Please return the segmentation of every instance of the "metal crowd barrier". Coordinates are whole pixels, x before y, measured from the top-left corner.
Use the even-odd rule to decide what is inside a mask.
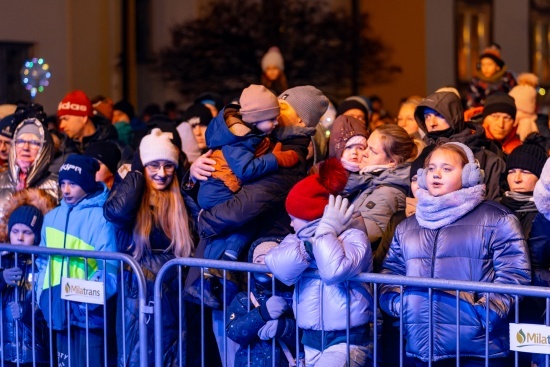
[[[348,282],[361,282],[374,284],[373,290],[375,321],[379,318],[380,311],[378,307],[378,285],[385,284],[396,285],[399,289],[402,296],[406,287],[410,287],[427,289],[428,294],[430,319],[429,328],[429,355],[433,356],[433,342],[435,337],[433,331],[432,319],[433,313],[433,289],[455,292],[457,311],[457,327],[459,323],[459,295],[461,291],[478,292],[485,293],[487,305],[490,301],[490,293],[513,295],[515,308],[509,312],[514,312],[514,322],[519,322],[519,301],[522,296],[546,298],[546,326],[550,326],[550,289],[542,287],[475,282],[399,276],[371,273],[364,273],[348,280]],[[162,280],[167,271],[176,266],[181,275],[182,267],[201,267],[201,275],[206,268],[219,269],[223,271],[222,283],[223,287],[222,305],[223,309],[223,326],[227,325],[226,312],[228,305],[226,301],[227,271],[248,272],[248,282],[247,295],[251,292],[250,285],[251,273],[257,272],[264,273],[269,273],[268,266],[248,263],[189,258],[179,258],[167,262],[160,270],[157,277],[154,290],[155,346],[155,367],[162,367],[162,339],[163,331],[162,327],[161,290]],[[378,322],[373,322],[373,365],[377,367],[379,350],[378,346],[379,328]],[[201,303],[201,363],[205,367],[205,342],[204,338],[205,318],[205,305]],[[399,317],[400,347],[399,366],[404,367],[403,315]],[[223,353],[221,357],[223,365],[227,367],[227,338],[225,327],[223,327]],[[347,352],[348,366],[350,366],[349,339],[349,294],[348,292],[347,309]],[[485,366],[489,367],[490,363],[488,347],[490,334],[486,332],[485,349]],[[308,270],[302,276],[319,278],[318,272]],[[272,362],[275,367],[275,341],[272,341]],[[461,328],[457,328],[457,350],[460,351],[459,334]],[[300,340],[296,332],[296,352],[300,349]],[[487,306],[485,318],[486,325],[489,325],[489,309]],[[204,297],[204,280],[201,276],[201,297]],[[518,366],[518,352],[514,352],[514,366]],[[179,340],[179,353],[182,354],[183,341]],[[183,301],[181,280],[179,302]],[[457,352],[456,366],[460,366],[460,356]],[[548,355],[545,355],[545,365],[550,367]],[[250,298],[248,304],[248,311],[252,310]],[[431,359],[427,365],[432,366]],[[296,302],[300,302],[298,294]],[[249,349],[249,363],[250,361],[250,347]],[[275,285],[273,280],[273,291]]]
[[[35,264],[38,256],[47,257],[49,265],[53,256],[65,258],[80,258],[85,259],[85,272],[88,273],[88,259],[94,259],[103,263],[103,279],[106,279],[106,260],[118,261],[119,267],[119,283],[123,279],[124,263],[134,272],[137,281],[139,302],[139,341],[140,367],[148,366],[147,330],[146,326],[147,316],[151,311],[146,303],[147,297],[147,290],[144,276],[140,266],[133,257],[122,253],[48,248],[36,246],[25,246],[5,244],[0,244],[0,251],[4,257],[14,252],[16,258],[22,254],[30,255],[32,264]],[[108,366],[107,342],[108,334],[114,330],[115,325],[107,325],[107,303],[104,283],[103,288],[103,318],[104,322],[103,329],[103,365]],[[54,356],[56,352],[53,348],[53,332],[49,329],[49,365],[54,366]],[[36,296],[36,280],[34,275],[31,280],[32,292],[32,304],[36,305],[39,301]],[[36,326],[35,313],[32,312],[32,342],[35,346],[35,334]],[[89,331],[88,304],[86,304],[86,345],[88,345]],[[3,311],[0,318],[0,346],[4,345],[3,334]],[[15,323],[16,327],[17,351],[18,356],[21,343],[19,336],[18,323]],[[53,319],[51,314],[57,312],[51,309],[52,300],[50,292],[49,303],[49,320]],[[89,352],[87,349],[86,354],[86,366],[90,365]],[[3,349],[2,347],[0,365],[4,367]],[[124,288],[119,285],[116,289],[121,289],[122,298],[124,302]],[[33,347],[33,366],[37,365],[34,348]],[[68,322],[68,338],[70,341],[70,322]],[[3,295],[0,301],[0,312],[3,303]],[[68,308],[66,317],[69,318],[70,312]],[[71,367],[81,367],[73,363]],[[71,366],[70,357],[68,366]],[[124,366],[126,360],[124,355]],[[18,360],[16,366],[20,365]],[[117,297],[116,293],[113,297]]]

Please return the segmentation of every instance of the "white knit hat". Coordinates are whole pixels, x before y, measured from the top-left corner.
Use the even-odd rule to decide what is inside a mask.
[[[518,83],[508,94],[514,98],[517,110],[531,115],[536,113],[537,92],[536,87],[538,84],[538,77],[531,73],[523,73],[518,76]]]
[[[273,46],[275,47],[271,47],[268,51],[263,57],[261,61],[261,66],[263,71],[264,71],[270,66],[274,66],[278,68],[282,71],[284,71],[284,61],[281,53],[279,49],[280,48]]]
[[[140,156],[143,166],[151,162],[159,160],[164,160],[169,161],[177,165],[178,164],[179,152],[178,148],[172,143],[173,134],[171,133],[162,132],[159,128],[154,128],[151,133],[145,136],[141,141],[139,149],[140,149]]]

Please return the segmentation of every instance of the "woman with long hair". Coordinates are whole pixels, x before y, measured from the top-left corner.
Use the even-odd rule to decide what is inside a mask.
[[[155,278],[164,263],[174,258],[191,256],[193,245],[188,215],[181,192],[177,171],[180,160],[180,152],[172,142],[170,133],[165,133],[156,128],[142,139],[132,169],[119,185],[115,187],[104,208],[105,217],[117,226],[119,251],[131,254],[140,264],[147,281],[147,295],[152,301]],[[121,317],[117,317],[118,361],[120,365],[135,365],[139,364],[138,290],[134,275],[126,270],[122,284],[124,288],[124,300],[119,294],[118,315],[124,314],[125,327],[123,331]],[[182,329],[179,329],[177,292],[179,279],[176,271],[169,274],[164,278],[162,299],[163,321],[163,365],[168,366],[177,365],[180,359],[185,365],[185,355],[178,356],[178,337],[185,340],[186,328],[185,319],[181,320]],[[154,364],[154,349],[153,338],[150,338],[148,347],[149,365]],[[149,335],[153,335],[154,326],[152,320],[148,323]],[[122,338],[125,338],[126,351],[124,355]],[[184,303],[179,306],[184,308]]]

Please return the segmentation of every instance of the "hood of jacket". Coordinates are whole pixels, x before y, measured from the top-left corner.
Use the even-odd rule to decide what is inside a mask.
[[[426,136],[424,139],[428,147],[432,149],[435,145],[442,144],[449,142],[459,142],[468,146],[475,153],[483,149],[489,149],[492,143],[486,137],[485,129],[479,124],[465,123],[462,130],[454,134],[450,138],[442,137],[435,139]]]
[[[214,149],[222,147],[222,146],[235,144],[250,138],[249,134],[242,136],[237,136],[230,131],[228,126],[237,123],[241,123],[248,128],[250,128],[247,124],[243,122],[239,113],[239,109],[231,105],[225,107],[210,123],[207,128],[205,135],[206,143],[209,148]],[[250,132],[257,133],[258,131],[254,129]]]
[[[447,122],[454,131],[462,131],[464,128],[464,112],[460,98],[452,92],[437,92],[425,98],[417,107],[414,114],[417,124],[426,134],[428,133],[425,122],[424,115],[425,108],[433,109],[443,116]]]
[[[14,139],[18,134],[20,129],[24,126],[30,124],[34,124],[38,129],[39,134],[38,138],[42,141],[42,145],[38,151],[35,160],[29,169],[27,176],[27,187],[31,187],[33,186],[44,177],[49,174],[48,169],[50,164],[54,158],[54,145],[50,134],[43,124],[37,119],[31,118],[23,121],[16,129],[14,133]],[[10,147],[8,160],[9,174],[12,182],[17,183],[19,179],[20,168],[15,164],[16,160],[16,148],[14,143]]]

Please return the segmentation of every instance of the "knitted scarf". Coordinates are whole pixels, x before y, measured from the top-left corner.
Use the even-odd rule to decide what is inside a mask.
[[[418,201],[416,209],[416,217],[421,227],[432,229],[438,229],[454,222],[477,207],[485,199],[485,184],[481,184],[469,188],[465,188],[443,195],[436,197],[432,196],[426,189],[418,189],[417,193]]]
[[[519,193],[511,191],[506,191],[502,197],[500,203],[510,209],[516,213],[529,212],[536,212],[538,211],[535,205],[532,193]]]

